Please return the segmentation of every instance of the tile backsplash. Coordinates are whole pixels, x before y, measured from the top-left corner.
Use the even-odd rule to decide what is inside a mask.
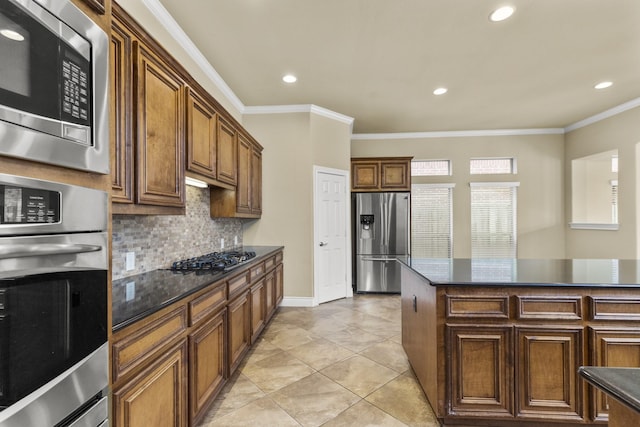
[[[161,268],[167,268],[174,261],[220,250],[221,239],[224,239],[224,250],[234,249],[234,238],[238,238],[238,246],[242,246],[242,221],[238,219],[212,219],[209,214],[209,190],[186,186],[186,215],[114,215],[112,223],[112,276],[113,280]],[[129,271],[125,269],[126,252],[135,252],[135,268]]]

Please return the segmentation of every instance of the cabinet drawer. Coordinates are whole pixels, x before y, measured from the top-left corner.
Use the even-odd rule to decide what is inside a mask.
[[[264,267],[265,271],[269,271],[271,269],[275,267],[276,263],[276,258],[277,257],[273,256],[264,261]]]
[[[591,296],[589,299],[590,311],[592,320],[611,320],[624,321],[622,320],[636,321],[640,320],[640,298],[636,297],[609,297]]]
[[[128,334],[124,331],[125,336],[114,343],[113,348],[113,380],[114,382],[141,364],[146,360],[153,356],[154,350],[158,349],[185,331],[187,327],[187,323],[186,306],[183,305],[154,320],[140,328]]]
[[[227,281],[228,285],[228,298],[231,299],[240,293],[249,285],[250,279],[249,271],[246,271],[241,274],[232,278]]]
[[[225,305],[227,300],[226,295],[226,284],[223,282],[213,285],[211,290],[208,291],[193,300],[189,304],[189,325],[192,326],[202,319]]]
[[[553,319],[576,320],[582,319],[582,296],[517,296],[517,319]]]
[[[281,263],[283,260],[283,254],[284,253],[280,252],[275,255],[276,259],[276,264]]]
[[[505,319],[509,317],[509,296],[470,296],[446,295],[446,314],[447,318],[496,318]]]
[[[265,264],[264,262],[260,262],[260,263],[254,266],[250,269],[250,277],[251,281],[255,280],[257,278],[263,274],[264,274],[265,270]]]

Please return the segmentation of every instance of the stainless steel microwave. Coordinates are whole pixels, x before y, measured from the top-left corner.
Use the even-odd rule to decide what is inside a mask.
[[[79,9],[68,0],[2,0],[0,4],[0,102],[0,154],[82,170],[104,174],[109,174],[108,81],[108,56],[109,42],[106,33]]]

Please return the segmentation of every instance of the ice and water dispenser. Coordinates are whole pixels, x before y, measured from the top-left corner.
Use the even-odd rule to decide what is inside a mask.
[[[373,228],[374,219],[374,215],[369,214],[360,215],[360,239],[371,239],[375,237],[373,234],[374,229]]]

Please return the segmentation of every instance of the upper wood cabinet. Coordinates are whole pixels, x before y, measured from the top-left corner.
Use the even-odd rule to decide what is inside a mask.
[[[110,51],[110,115],[111,119],[110,138],[113,147],[111,155],[112,201],[119,203],[133,203],[133,156],[132,133],[132,110],[133,102],[132,97],[133,73],[132,34],[124,28],[118,20],[114,19],[112,25]]]
[[[141,30],[121,8],[114,3],[113,11],[111,43],[111,75],[112,161],[113,213],[183,213],[185,204],[184,163],[185,82],[182,77],[170,63],[170,57],[146,38]]]
[[[236,128],[223,118],[219,118],[218,123],[218,141],[217,148],[218,164],[217,179],[222,182],[233,185],[236,185],[237,163],[237,132]]]
[[[137,69],[135,85],[135,95],[137,150],[136,164],[137,172],[137,202],[143,204],[183,207],[185,203],[184,164],[183,158],[184,148],[184,116],[183,103],[185,86],[180,76],[176,73],[146,46],[140,43],[134,43],[134,55],[136,59]]]
[[[351,158],[351,191],[356,192],[402,191],[410,191],[411,187],[411,179],[410,175],[411,167],[411,157],[400,157],[396,158]]]
[[[262,210],[262,147],[245,132],[240,131],[237,135],[237,180],[235,190],[230,190],[222,188],[211,187],[211,214],[212,218],[222,217],[260,218]]]
[[[207,102],[203,100],[197,92],[192,89],[188,89],[187,94],[187,117],[186,121],[187,127],[186,139],[187,147],[187,164],[186,162],[187,173],[192,172],[198,174],[198,178],[209,179],[206,181],[217,179],[217,144],[218,114]]]

